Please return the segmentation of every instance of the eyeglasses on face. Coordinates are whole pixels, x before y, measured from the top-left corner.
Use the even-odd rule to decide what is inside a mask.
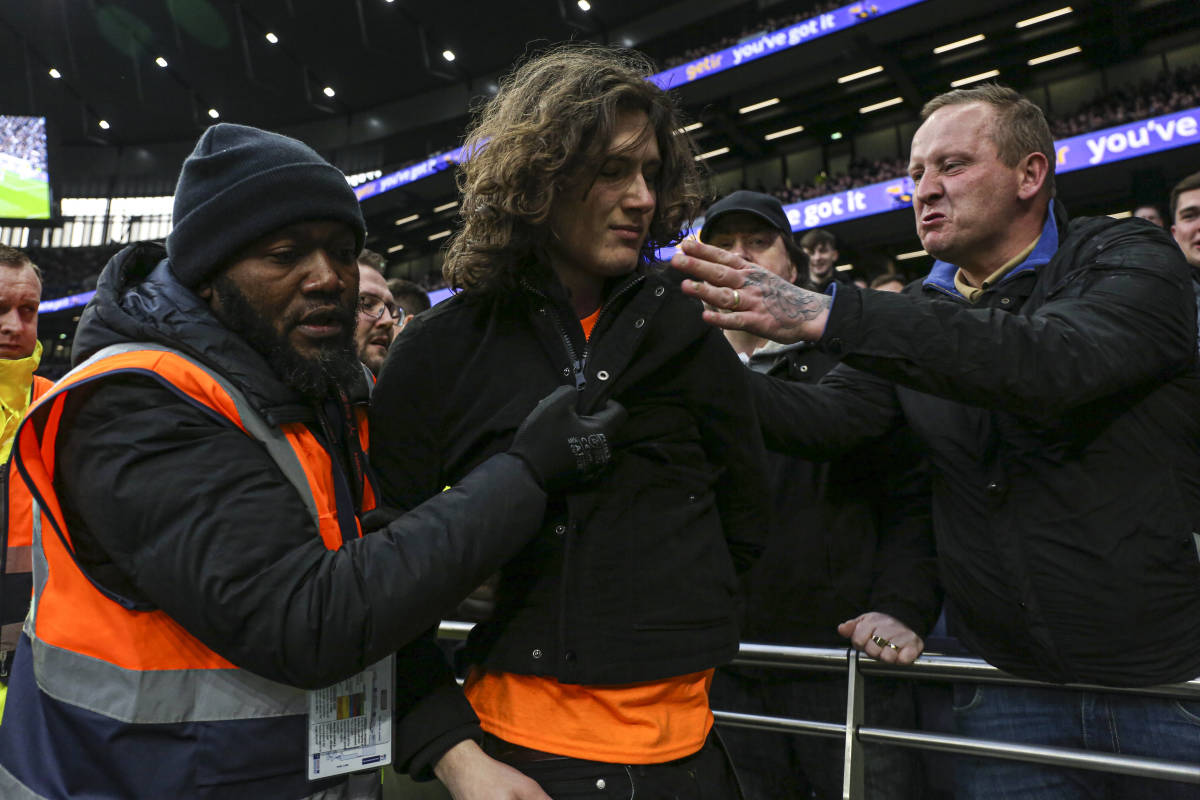
[[[358,313],[375,320],[381,319],[385,311],[398,324],[402,324],[406,316],[404,309],[390,302],[385,301],[374,295],[360,295],[358,302]]]

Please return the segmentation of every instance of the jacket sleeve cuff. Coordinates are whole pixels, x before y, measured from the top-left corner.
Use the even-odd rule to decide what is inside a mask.
[[[406,772],[416,780],[432,780],[433,768],[445,753],[458,743],[470,739],[481,743],[483,734],[476,715],[457,684],[451,684],[436,689],[416,703],[396,723],[396,729],[394,761],[397,771]]]
[[[410,644],[398,654],[393,752],[395,770],[407,773],[417,780],[433,779],[432,768],[447,751],[457,743],[468,739],[481,740],[482,734],[477,717],[459,686],[441,650],[430,636]]]
[[[823,334],[816,344],[823,351],[835,356],[847,354],[858,338],[860,321],[862,317],[862,292],[858,287],[851,285],[839,285],[832,302]]]
[[[925,638],[933,626],[940,608],[940,602],[931,617],[928,611],[898,599],[894,599],[876,603],[872,603],[869,610],[886,614],[893,617],[905,625],[920,637]]]

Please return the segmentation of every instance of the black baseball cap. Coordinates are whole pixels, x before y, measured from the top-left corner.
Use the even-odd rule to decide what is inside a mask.
[[[700,232],[700,240],[706,243],[712,226],[720,217],[730,213],[747,213],[758,217],[786,235],[792,235],[791,227],[780,201],[771,195],[745,190],[738,190],[719,200],[708,209],[703,226]]]

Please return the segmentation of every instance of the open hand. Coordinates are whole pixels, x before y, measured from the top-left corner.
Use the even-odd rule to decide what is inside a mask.
[[[517,770],[488,756],[474,741],[467,740],[459,743],[452,748],[437,762],[434,771],[439,780],[446,786],[454,800],[552,800],[535,781]]]
[[[694,239],[687,239],[680,246],[681,251],[672,257],[671,266],[691,276],[695,280],[685,280],[682,285],[683,291],[702,300],[716,310],[706,310],[703,315],[705,321],[719,328],[747,331],[775,342],[816,341],[823,334],[832,302],[831,296],[806,290],[737,255]]]

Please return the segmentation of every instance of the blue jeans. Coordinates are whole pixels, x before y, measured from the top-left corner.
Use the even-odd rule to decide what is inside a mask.
[[[1083,692],[1052,688],[959,684],[955,686],[955,729],[964,736],[1029,744],[1065,747],[1106,753],[1132,755],[1200,764],[1200,702],[1132,695]],[[1126,800],[1200,800],[1200,786],[1160,780],[988,758],[959,757],[956,763],[956,800]]]

